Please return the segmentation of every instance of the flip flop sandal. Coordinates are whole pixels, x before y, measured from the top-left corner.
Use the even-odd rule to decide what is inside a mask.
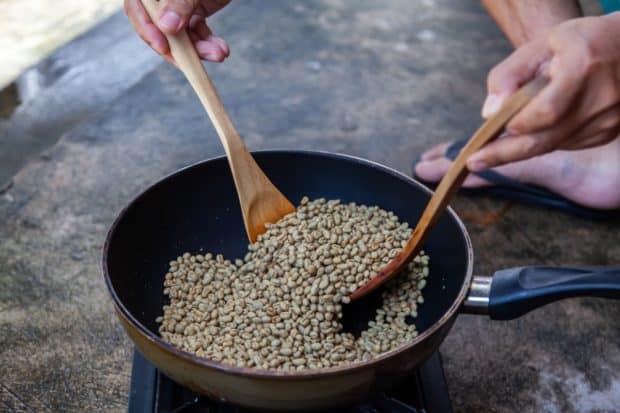
[[[476,196],[486,196],[515,201],[521,203],[553,209],[584,218],[598,220],[605,220],[619,216],[620,210],[604,210],[585,207],[577,204],[559,195],[539,186],[524,184],[492,170],[485,170],[474,174],[494,184],[490,186],[481,188],[460,188],[459,193]],[[450,161],[455,159],[467,140],[459,140],[450,145],[445,155]],[[419,157],[412,165],[412,177],[434,190],[439,183],[426,181],[415,174],[415,166],[419,161]]]

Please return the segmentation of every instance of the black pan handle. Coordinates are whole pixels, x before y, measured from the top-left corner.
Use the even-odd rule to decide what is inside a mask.
[[[620,267],[568,267],[528,266],[524,267],[511,268],[498,271],[491,277],[474,277],[469,295],[464,305],[464,311],[472,313],[488,313],[492,319],[501,320],[507,320],[516,318],[536,308],[560,299],[579,296],[599,297],[620,299]]]

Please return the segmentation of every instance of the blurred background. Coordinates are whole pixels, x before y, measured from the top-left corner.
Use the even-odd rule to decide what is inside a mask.
[[[9,84],[25,69],[39,60],[64,43],[87,30],[122,7],[122,0],[57,0],[53,2],[41,0],[0,0],[0,15],[2,19],[0,26],[0,48],[3,52],[3,63],[0,67],[0,89],[4,89]]]
[[[142,70],[137,70],[137,65],[145,63],[144,58],[156,62],[156,56],[148,54],[148,49],[140,43],[122,15],[122,0],[60,0],[52,2],[40,0],[0,0],[0,48],[2,55],[0,70],[0,192],[10,184],[10,179],[27,160],[52,146],[62,133],[90,114],[92,110],[114,97],[150,68],[147,64]],[[103,61],[116,64],[116,69],[111,65],[99,65]],[[130,61],[122,56],[135,56]]]

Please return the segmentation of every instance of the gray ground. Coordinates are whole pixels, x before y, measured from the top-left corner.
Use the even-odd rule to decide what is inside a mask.
[[[161,60],[142,44],[125,18],[119,14],[97,26],[89,32],[63,47],[21,75],[13,85],[0,95],[0,189],[6,186],[14,174],[30,159],[49,148],[67,131],[101,109],[152,70]],[[8,120],[6,114],[12,109],[14,100],[21,101]]]
[[[12,187],[0,194],[0,349],[0,406],[9,411],[125,411],[133,347],[116,322],[99,267],[102,242],[112,219],[135,193],[177,168],[223,152],[213,130],[186,81],[175,69],[162,63],[152,72],[153,62],[146,48],[130,39],[122,15],[107,22],[110,38],[119,37],[98,50],[115,50],[115,55],[83,69],[85,84],[74,90],[56,89],[70,97],[44,105],[33,100],[33,110],[22,109],[4,124],[6,140],[33,133],[61,140],[41,156],[32,157],[13,179]],[[321,149],[359,155],[408,172],[411,159],[434,142],[468,136],[478,124],[486,71],[510,50],[507,43],[475,1],[378,2],[360,1],[265,2],[249,0],[235,3],[213,22],[230,41],[234,54],[224,66],[208,65],[231,117],[251,149],[286,147]],[[616,412],[620,403],[620,304],[591,298],[558,302],[512,322],[494,322],[482,317],[461,315],[442,348],[451,395],[457,411]],[[534,208],[514,206],[499,221],[481,223],[504,205],[498,201],[460,197],[455,204],[465,218],[476,249],[476,273],[487,274],[504,267],[531,264],[610,264],[620,262],[619,222],[594,223]],[[134,58],[138,63],[117,82],[96,94],[96,78]],[[68,114],[71,103],[86,109],[79,118]]]

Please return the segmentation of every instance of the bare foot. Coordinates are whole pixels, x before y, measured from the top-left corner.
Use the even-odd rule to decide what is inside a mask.
[[[541,156],[505,165],[494,169],[499,173],[523,183],[533,184],[545,188],[574,202],[583,206],[600,209],[615,209],[620,208],[620,137],[603,146],[577,151],[557,151]],[[444,143],[429,150],[423,154],[420,162],[415,165],[415,172],[421,179],[431,182],[437,182],[444,176],[452,161],[445,157],[445,152],[450,144]],[[471,188],[488,186],[493,184],[473,174],[468,176],[463,186]]]

